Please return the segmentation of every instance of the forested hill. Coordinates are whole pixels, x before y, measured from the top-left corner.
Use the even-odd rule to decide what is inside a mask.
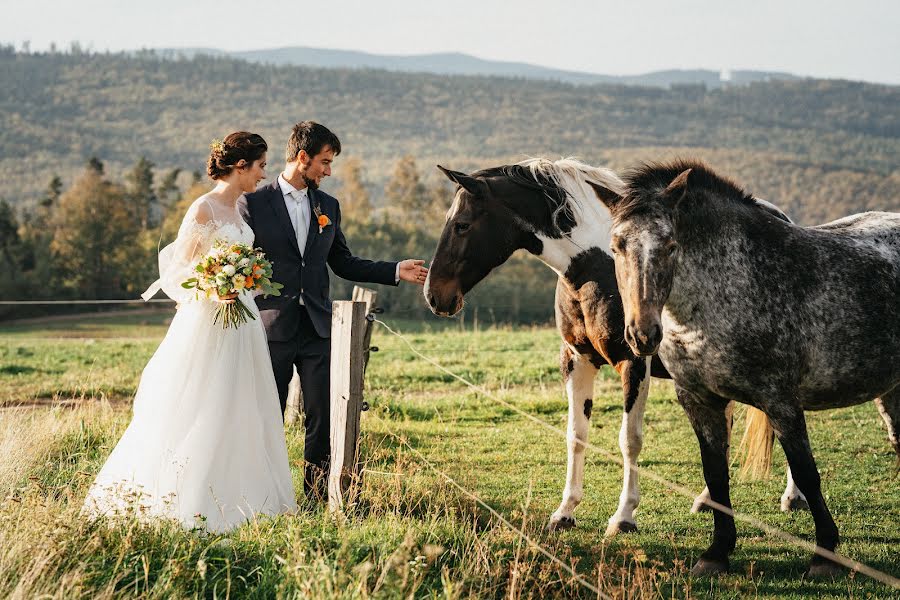
[[[107,172],[117,176],[144,155],[160,169],[202,170],[210,139],[239,128],[260,132],[271,142],[273,166],[278,167],[286,134],[294,121],[310,118],[325,123],[342,137],[346,156],[360,157],[373,190],[387,179],[398,157],[414,155],[423,173],[432,173],[435,162],[463,170],[538,155],[576,155],[588,162],[622,168],[639,161],[682,155],[698,156],[729,172],[751,192],[779,203],[803,222],[814,222],[869,208],[900,210],[900,87],[830,80],[777,81],[713,90],[691,85],[666,89],[606,85],[584,86],[510,78],[449,76],[261,65],[228,58],[161,59],[155,55],[75,54],[21,54],[8,48],[0,52],[0,166],[4,177],[0,197],[18,205],[36,202],[55,173],[68,185],[92,155],[105,161]]]

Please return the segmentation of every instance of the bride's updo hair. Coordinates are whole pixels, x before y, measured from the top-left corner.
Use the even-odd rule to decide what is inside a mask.
[[[263,154],[267,152],[267,143],[260,135],[248,132],[240,131],[229,134],[224,140],[214,140],[210,146],[211,151],[207,164],[207,173],[211,179],[216,180],[229,175],[240,161],[244,160],[248,166],[261,158]]]

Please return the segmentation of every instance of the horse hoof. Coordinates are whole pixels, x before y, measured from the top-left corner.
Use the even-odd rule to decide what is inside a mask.
[[[627,521],[618,521],[609,523],[604,536],[611,537],[621,533],[630,533],[637,532],[638,530],[636,523]]]
[[[727,560],[717,560],[700,558],[691,570],[691,576],[695,577],[699,577],[716,575],[727,572],[729,568],[729,564]]]
[[[693,514],[703,513],[708,512],[712,512],[712,507],[705,503],[704,499],[697,498],[694,502],[691,508],[690,512]]]
[[[576,528],[576,521],[574,517],[564,516],[557,517],[552,515],[546,529],[548,532],[552,532]]]
[[[844,570],[841,566],[826,559],[819,560],[815,560],[811,563],[806,575],[810,578],[821,579],[833,579],[844,575]]]
[[[781,508],[782,512],[789,512],[799,510],[809,510],[809,506],[806,500],[799,496],[788,498],[783,498],[781,502]]]

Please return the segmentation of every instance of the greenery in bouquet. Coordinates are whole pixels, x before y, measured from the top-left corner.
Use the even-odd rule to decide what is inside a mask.
[[[195,267],[196,276],[189,279],[182,283],[182,287],[204,293],[206,297],[223,300],[217,309],[213,324],[221,321],[224,328],[237,327],[255,317],[253,313],[240,298],[245,293],[257,292],[267,296],[279,296],[283,285],[272,280],[272,263],[266,259],[262,251],[245,244],[225,242],[217,240],[208,254],[203,257]]]

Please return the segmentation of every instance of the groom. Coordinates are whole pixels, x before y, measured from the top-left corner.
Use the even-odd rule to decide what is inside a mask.
[[[324,499],[330,449],[330,357],[331,307],[328,266],[338,276],[353,281],[397,285],[400,280],[423,285],[427,273],[422,260],[407,259],[400,262],[374,261],[353,256],[341,231],[341,212],[338,200],[318,189],[322,180],[331,174],[332,163],[341,150],[339,138],[324,126],[311,120],[295,124],[287,144],[285,168],[275,181],[239,199],[239,210],[255,233],[255,246],[261,248],[273,265],[273,280],[284,285],[281,296],[256,299],[267,336],[271,360],[283,415],[285,410],[288,386],[296,364],[302,390],[305,418],[305,460],[304,487],[307,497],[314,501]]]

